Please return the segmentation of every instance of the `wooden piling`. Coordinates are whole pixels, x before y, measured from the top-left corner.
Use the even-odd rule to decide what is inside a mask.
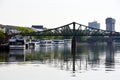
[[[75,35],[72,39],[72,52],[73,64],[73,74],[75,71],[75,63],[76,51],[76,40]]]

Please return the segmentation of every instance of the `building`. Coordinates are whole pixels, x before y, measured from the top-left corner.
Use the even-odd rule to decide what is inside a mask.
[[[14,33],[19,33],[18,29],[17,31],[17,26],[8,25],[4,25],[0,24],[0,30],[1,30],[5,33],[9,34]]]
[[[115,19],[111,18],[106,18],[106,30],[113,31],[115,31]]]
[[[0,24],[0,30],[2,30],[5,34],[5,32],[6,29],[4,25]]]
[[[100,29],[100,23],[96,22],[98,21],[92,21],[94,22],[90,22],[89,21],[88,26],[93,28]]]
[[[32,25],[32,27],[31,28],[35,31],[43,31],[44,29],[43,25]]]

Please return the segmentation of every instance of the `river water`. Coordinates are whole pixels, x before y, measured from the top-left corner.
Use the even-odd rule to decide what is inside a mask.
[[[119,80],[120,78],[120,74],[119,76],[120,70],[120,43],[108,44],[105,43],[95,44],[80,43],[77,45],[76,54],[74,55],[72,55],[71,45],[60,45],[45,47],[41,47],[33,49],[21,50],[11,50],[8,52],[0,52],[0,79],[3,80]]]

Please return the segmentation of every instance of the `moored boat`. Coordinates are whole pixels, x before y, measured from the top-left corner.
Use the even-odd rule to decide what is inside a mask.
[[[40,40],[40,46],[43,47],[51,46],[52,44],[52,40],[42,39],[44,40]]]
[[[59,45],[64,44],[64,40],[59,40],[55,39],[57,40],[53,40],[53,45]]]
[[[25,49],[26,47],[25,43],[26,43],[24,38],[20,37],[19,38],[13,37],[10,39],[9,40],[9,49]]]
[[[36,40],[30,40],[29,44],[29,48],[34,48],[35,49],[39,47],[40,46],[40,42]]]

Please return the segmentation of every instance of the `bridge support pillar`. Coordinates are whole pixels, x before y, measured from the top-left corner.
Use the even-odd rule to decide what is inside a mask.
[[[110,35],[107,41],[107,44],[112,44],[113,42],[113,37],[111,36]]]
[[[75,36],[73,36],[72,41],[72,45],[71,49],[72,47],[72,52],[73,64],[73,74],[75,71],[75,63],[76,51],[76,40]]]

